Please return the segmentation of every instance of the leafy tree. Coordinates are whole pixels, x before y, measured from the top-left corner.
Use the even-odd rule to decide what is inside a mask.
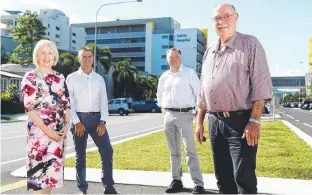
[[[8,61],[8,57],[5,52],[4,48],[1,44],[1,64],[6,64]]]
[[[27,10],[25,13],[17,18],[18,25],[14,27],[13,28],[11,32],[14,41],[16,41],[20,43],[13,51],[9,59],[9,62],[19,64],[27,64],[32,63],[32,53],[35,45],[39,40],[44,39],[46,27],[44,27],[38,16],[36,12],[32,13],[31,11]]]

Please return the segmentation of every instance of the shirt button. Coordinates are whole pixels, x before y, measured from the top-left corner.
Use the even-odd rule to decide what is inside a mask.
[[[213,90],[210,91],[213,92]]]
[[[213,103],[216,104],[216,102]]]
[[[214,77],[211,78],[214,79]]]

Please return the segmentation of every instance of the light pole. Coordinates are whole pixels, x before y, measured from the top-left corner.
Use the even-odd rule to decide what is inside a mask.
[[[97,62],[96,64],[97,59],[96,61],[97,55],[96,56],[97,48],[97,17],[99,12],[102,7],[109,5],[122,4],[127,3],[138,2],[142,2],[142,0],[131,0],[129,1],[123,1],[111,3],[107,3],[100,6],[97,11],[96,14],[95,30],[95,39],[94,44],[95,42],[94,53],[94,68],[96,73],[97,71]]]

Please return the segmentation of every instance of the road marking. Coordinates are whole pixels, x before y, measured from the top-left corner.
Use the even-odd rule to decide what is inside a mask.
[[[294,121],[300,122],[300,120],[296,120]]]
[[[304,125],[312,128],[312,126],[306,123],[303,123]]]
[[[22,158],[17,159],[4,162],[1,162],[1,165],[3,165],[15,162],[23,160],[26,160],[26,157]]]
[[[10,134],[19,133],[23,133],[23,131],[15,131],[15,132],[1,133],[1,135]]]
[[[23,187],[27,185],[27,180],[23,180],[19,181],[9,184],[1,186],[0,187],[0,194],[4,193],[5,192],[17,189]]]
[[[1,138],[1,140],[12,139],[13,138],[26,137],[28,135],[20,135],[22,136],[17,136],[9,137]]]
[[[133,120],[129,120],[113,123],[107,123],[107,125],[119,124],[129,122],[137,121],[147,119],[161,118],[159,117],[144,117],[146,118],[142,118]],[[11,139],[16,138],[22,137],[26,137],[28,135],[19,135],[21,136],[16,136],[1,138],[1,140]]]
[[[284,115],[285,115],[293,119],[295,118],[289,115],[284,113]]]
[[[142,132],[147,131],[158,128],[162,128],[164,126],[162,125],[160,126],[159,126],[151,128],[141,130],[125,134],[116,136],[109,138],[112,139],[117,138],[129,135],[136,134]],[[26,160],[25,156],[24,158],[21,158],[17,159],[4,162],[1,162],[1,165],[3,165],[19,161],[24,160]],[[75,145],[66,147],[66,149],[70,149],[76,147],[74,146]],[[92,141],[88,142],[87,141],[87,145],[94,144],[94,142]]]

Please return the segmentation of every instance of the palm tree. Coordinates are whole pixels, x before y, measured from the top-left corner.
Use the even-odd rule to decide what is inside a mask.
[[[150,76],[147,80],[147,85],[148,99],[155,96],[156,95],[157,87],[157,82],[155,78],[151,77]]]
[[[138,69],[134,66],[131,65],[131,63],[130,59],[124,59],[126,60],[119,61],[116,65],[116,70],[118,75],[117,78],[117,82],[121,84],[123,89],[124,94],[124,97],[127,97],[129,90],[126,89],[130,87],[133,85],[134,85],[134,81],[138,72]]]
[[[63,74],[66,79],[67,75],[77,70],[79,66],[78,62],[78,58],[77,58],[72,54],[68,52],[60,52],[60,55],[59,60],[57,64],[53,69]]]
[[[108,47],[104,47],[100,49],[99,54],[99,60],[104,70],[104,73],[106,77],[111,67],[112,61],[112,54],[109,48]]]
[[[96,57],[96,64],[100,64],[98,63],[99,61],[104,69],[104,74],[106,77],[111,67],[112,55],[110,49],[108,47],[104,47],[100,49],[97,46],[96,52],[97,50]],[[90,47],[88,48],[92,49],[92,53],[94,54],[95,43],[90,43],[85,46]],[[98,71],[96,70],[95,70],[96,72]]]

